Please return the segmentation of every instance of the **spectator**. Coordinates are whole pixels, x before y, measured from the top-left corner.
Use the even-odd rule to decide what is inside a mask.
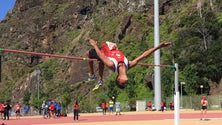
[[[50,106],[51,102],[50,101],[46,101],[45,105],[46,107],[46,113],[48,118],[52,117],[51,116],[50,111]]]
[[[173,102],[171,103],[170,104],[170,110],[174,110],[174,102]]]
[[[77,121],[78,121],[78,117],[79,115],[78,114],[79,104],[77,100],[75,101],[74,102],[73,110],[74,114],[74,120]]]
[[[206,96],[202,96],[201,105],[202,106],[201,109],[201,119],[199,120],[206,120],[207,107],[208,103]]]
[[[113,107],[114,103],[111,99],[109,102],[109,116],[111,112],[112,115],[113,113]]]
[[[2,101],[0,104],[0,119],[3,119],[4,113],[4,103]]]
[[[161,110],[163,113],[164,109],[164,105],[165,105],[163,101],[162,101],[160,105],[161,106]]]
[[[109,109],[108,110],[109,107],[109,103],[107,102],[105,102],[105,110],[108,111]]]
[[[120,102],[117,101],[115,104],[116,108],[116,115],[119,115],[117,114],[121,115],[120,111],[121,109]]]
[[[167,105],[165,101],[164,103],[164,111],[167,111],[166,105]]]
[[[5,106],[4,104],[4,120],[7,120],[5,119],[9,120],[9,115],[10,117],[9,113],[11,109],[11,107],[8,101]]]
[[[42,107],[42,112],[43,118],[47,118],[46,106],[46,102],[44,100],[41,107]]]
[[[20,115],[22,115],[20,113],[21,107],[18,101],[15,106],[15,109],[16,119],[20,119]]]
[[[55,107],[53,102],[52,100],[49,106],[50,116],[50,118],[54,118],[55,116]]]
[[[24,109],[24,116],[26,116],[28,114],[29,110],[29,106],[27,105],[25,105],[23,109]]]
[[[147,104],[147,109],[148,111],[152,111],[152,102],[150,100]]]
[[[59,104],[55,101],[53,102],[54,106],[54,116],[57,116],[57,104]]]
[[[58,102],[57,105],[57,117],[60,117],[61,115],[61,102]]]
[[[103,111],[103,115],[106,115],[106,111],[105,102],[102,102],[101,106]]]

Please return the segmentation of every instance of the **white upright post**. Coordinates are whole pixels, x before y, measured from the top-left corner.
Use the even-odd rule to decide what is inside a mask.
[[[178,68],[178,64],[176,62],[175,67],[175,87],[174,100],[175,104],[174,111],[174,125],[180,125],[180,112],[179,105],[180,107],[179,96],[178,81],[178,72],[179,72]]]
[[[155,108],[158,110],[160,110],[161,94],[161,79],[160,68],[159,66],[155,66],[154,69],[154,92],[155,92],[154,94],[155,98],[154,96]],[[159,0],[154,0],[154,45],[155,47],[159,45]],[[155,65],[159,65],[160,63],[160,50],[158,50],[154,52],[154,63]]]

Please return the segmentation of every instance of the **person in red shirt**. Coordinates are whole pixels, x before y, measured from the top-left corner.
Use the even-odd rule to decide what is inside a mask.
[[[148,111],[152,111],[152,102],[150,100],[147,104]]]
[[[118,87],[124,89],[128,82],[128,78],[126,73],[128,69],[132,68],[138,64],[138,62],[152,54],[155,51],[161,48],[166,46],[171,45],[171,42],[163,42],[161,43],[157,46],[146,51],[132,61],[128,61],[128,60],[124,55],[118,48],[116,44],[108,41],[102,44],[102,48],[100,50],[99,48],[96,41],[92,39],[90,39],[89,42],[94,49],[89,50],[86,54],[89,57],[87,58],[98,59],[99,61],[99,80],[93,91],[99,89],[99,88],[102,84],[104,66],[105,64],[108,68],[117,73],[116,82],[116,83]],[[96,78],[94,74],[93,67],[93,61],[88,60],[89,74],[89,78],[94,79]]]
[[[101,107],[103,111],[103,115],[106,115],[106,111],[105,102],[102,102]]]
[[[4,103],[2,101],[0,104],[0,119],[3,119],[4,113]]]
[[[20,111],[21,107],[18,101],[15,106],[15,109],[16,119],[20,119],[20,114],[21,116]]]
[[[77,100],[76,101],[75,99],[73,108],[74,116],[74,120],[77,121],[78,121],[78,117],[79,115],[78,114],[79,104]]]
[[[109,107],[109,103],[107,102],[105,102],[105,113],[107,111]]]
[[[170,109],[173,110],[174,110],[174,103],[173,101],[170,105]]]
[[[163,101],[160,103],[161,109],[162,113],[164,111],[165,103]]]
[[[207,107],[208,103],[206,96],[202,96],[201,105],[202,106],[201,109],[201,119],[199,120],[206,120]]]
[[[53,102],[51,102],[49,106],[50,113],[50,117],[53,118],[55,117],[55,107]]]

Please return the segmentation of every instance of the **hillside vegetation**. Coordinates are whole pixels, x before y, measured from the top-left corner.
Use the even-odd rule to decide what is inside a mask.
[[[14,8],[9,12],[4,20],[0,24],[0,47],[2,48],[63,55],[79,57],[85,57],[85,52],[92,47],[88,43],[89,37],[96,40],[100,43],[107,41],[112,41],[117,43],[119,48],[126,56],[130,60],[134,59],[144,51],[153,47],[154,35],[154,25],[153,0],[81,0],[17,0]],[[144,99],[152,99],[154,95],[153,67],[138,66],[128,71],[129,83],[124,90],[119,89],[115,84],[115,74],[107,69],[104,73],[104,84],[98,92],[91,92],[95,82],[86,82],[88,74],[88,69],[85,61],[38,56],[13,53],[1,52],[2,58],[2,63],[0,97],[1,101],[9,100],[13,103],[19,101],[23,103],[27,103],[38,109],[43,100],[52,100],[61,101],[64,107],[70,104],[75,98],[82,102],[80,110],[89,112],[94,111],[95,105],[99,104],[103,101],[107,101],[114,96],[116,100],[123,101],[128,101],[131,111],[135,108],[135,100]],[[201,3],[195,0],[160,0],[160,41],[172,41],[174,46],[161,49],[161,64],[167,64],[172,65],[179,63],[179,82],[183,82],[187,83],[183,87],[183,95],[209,94],[207,95],[222,94],[222,88],[220,88],[222,74],[222,17],[222,2],[219,0],[206,0]],[[161,72],[162,96],[163,100],[172,95],[174,88],[174,70],[170,68],[163,68]],[[143,63],[153,63],[153,55],[143,60]],[[94,68],[98,72],[98,65]],[[203,90],[199,87],[203,84]]]

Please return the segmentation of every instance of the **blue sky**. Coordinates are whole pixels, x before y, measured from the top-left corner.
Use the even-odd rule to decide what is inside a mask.
[[[16,0],[0,0],[0,21],[3,20],[9,10],[13,8]]]

